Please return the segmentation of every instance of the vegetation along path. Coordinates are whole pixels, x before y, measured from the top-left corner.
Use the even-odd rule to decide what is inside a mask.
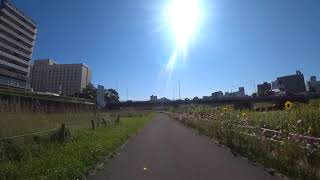
[[[213,143],[209,138],[201,136],[197,136],[192,130],[187,128],[181,124],[171,119],[166,115],[162,114],[158,114],[153,121],[144,127],[137,136],[132,139],[124,148],[120,154],[110,161],[98,174],[88,177],[89,180],[100,180],[104,179],[117,180],[141,180],[145,179],[162,180],[166,179],[185,180],[228,179],[258,180],[277,179],[277,177],[269,174],[262,168],[251,165],[245,158],[238,157],[234,157],[230,151]]]
[[[90,129],[82,129],[72,134],[74,135],[62,143],[57,142],[55,143],[45,142],[32,144],[21,146],[10,141],[0,141],[0,180],[23,179],[54,179],[69,180],[82,179],[95,164],[103,159],[107,156],[113,154],[130,136],[134,134],[149,121],[150,121],[153,115],[149,115],[129,117],[121,117],[119,124],[98,128],[94,132]]]

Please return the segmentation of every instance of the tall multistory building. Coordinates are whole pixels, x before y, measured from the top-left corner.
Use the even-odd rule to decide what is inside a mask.
[[[54,61],[50,59],[42,59],[40,60],[35,60],[33,65],[31,69],[31,84],[34,91],[43,92],[48,92],[67,95],[71,95],[82,92],[82,89],[86,87],[91,81],[91,71],[88,66],[82,63],[78,64],[58,64]]]
[[[37,26],[35,22],[30,18],[26,16],[23,12],[19,10],[6,0],[1,0],[0,9],[0,85],[5,86],[9,86],[17,88],[29,89],[30,85],[27,80],[30,70],[30,64],[31,60],[37,32]]]

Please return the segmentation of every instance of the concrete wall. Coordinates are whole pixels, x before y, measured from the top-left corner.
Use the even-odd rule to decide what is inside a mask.
[[[79,103],[75,103],[64,101],[58,101],[51,98],[51,99],[40,98],[34,97],[18,96],[14,95],[2,94],[0,91],[0,112],[4,112],[25,113],[54,113],[77,112],[85,112],[94,111],[95,105],[91,104]]]

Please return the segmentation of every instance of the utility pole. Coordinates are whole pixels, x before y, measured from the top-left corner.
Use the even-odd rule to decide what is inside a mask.
[[[180,84],[180,80],[179,82],[179,98],[181,101],[181,93]]]
[[[118,90],[119,86],[119,81],[117,79],[116,84],[116,90],[119,94]]]
[[[128,97],[128,88],[126,88],[126,90],[127,102],[129,100]]]
[[[255,94],[257,91],[256,87],[257,89],[256,84],[254,80],[250,80],[250,83],[253,83],[253,87],[254,85],[253,90]]]
[[[174,86],[173,88],[173,102],[174,100]]]

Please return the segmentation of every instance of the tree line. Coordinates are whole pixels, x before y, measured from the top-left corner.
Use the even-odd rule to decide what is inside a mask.
[[[75,93],[72,97],[83,98],[90,100],[94,102],[96,102],[97,93],[97,89],[94,85],[90,83],[86,87],[82,89],[82,92]],[[107,89],[104,96],[104,99],[106,103],[115,102],[119,102],[119,95],[117,91],[113,89]]]

